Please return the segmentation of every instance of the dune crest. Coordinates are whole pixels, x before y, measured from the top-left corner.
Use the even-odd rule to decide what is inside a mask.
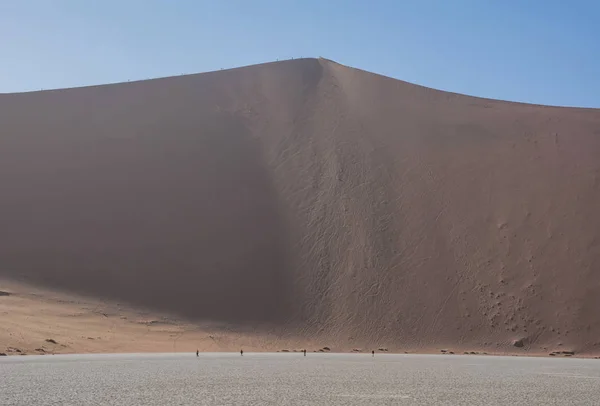
[[[518,340],[525,349],[566,348],[582,352],[600,352],[600,256],[598,203],[600,195],[600,110],[539,106],[477,98],[433,90],[351,68],[323,59],[301,59],[194,75],[83,88],[0,95],[0,214],[0,277],[128,303],[197,320],[210,320],[310,338],[323,337],[327,343],[354,343],[359,348],[375,343],[392,347],[510,348]]]

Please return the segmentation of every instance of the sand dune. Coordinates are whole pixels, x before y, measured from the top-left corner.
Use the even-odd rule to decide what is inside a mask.
[[[437,91],[346,67],[324,59],[302,59],[202,74],[111,85],[0,96],[0,277],[176,315],[199,322],[211,321],[343,346],[438,347],[508,349],[514,339],[524,339],[523,352],[569,348],[581,353],[600,352],[600,213],[600,111],[509,103]]]

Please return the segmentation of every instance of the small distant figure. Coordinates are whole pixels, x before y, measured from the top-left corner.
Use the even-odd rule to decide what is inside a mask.
[[[304,356],[306,356],[306,349],[304,349],[303,352]]]
[[[243,350],[240,350],[240,353],[242,357],[243,355]]]
[[[196,351],[196,356],[199,357],[199,350]]]
[[[372,350],[372,357],[374,357],[375,352],[376,351]]]

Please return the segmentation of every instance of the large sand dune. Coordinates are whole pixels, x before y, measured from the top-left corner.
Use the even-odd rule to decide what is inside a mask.
[[[259,331],[354,346],[507,348],[514,339],[525,338],[525,349],[568,348],[583,352],[600,352],[600,110],[537,106],[475,98],[429,89],[346,67],[323,59],[302,59],[202,74],[86,88],[0,95],[0,277],[176,314],[198,322],[209,320]]]

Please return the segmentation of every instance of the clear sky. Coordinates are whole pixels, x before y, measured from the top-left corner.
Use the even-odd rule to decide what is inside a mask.
[[[430,87],[478,96],[554,105],[600,107],[600,0],[375,0],[369,1],[329,0],[0,0],[0,93],[89,85],[201,72],[294,57],[322,56],[344,64]]]

